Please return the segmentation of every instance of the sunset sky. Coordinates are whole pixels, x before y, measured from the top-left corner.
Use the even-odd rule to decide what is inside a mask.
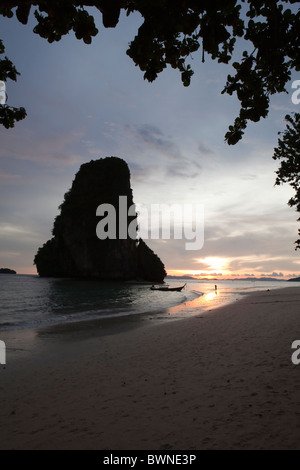
[[[277,145],[278,131],[285,129],[284,114],[299,111],[299,106],[292,103],[292,81],[300,78],[295,73],[288,89],[289,93],[273,97],[268,118],[262,122],[249,125],[242,142],[233,147],[224,143],[224,135],[238,113],[237,99],[220,94],[232,67],[215,63],[206,58],[205,64],[201,64],[201,51],[190,59],[195,72],[190,87],[184,89],[177,71],[167,68],[152,85],[144,81],[142,73],[125,53],[129,42],[135,35],[141,21],[138,16],[122,17],[116,30],[103,29],[100,13],[96,13],[99,33],[90,46],[78,41],[72,33],[58,43],[50,44],[32,32],[34,21],[32,17],[29,25],[23,26],[14,19],[0,18],[1,36],[6,47],[6,55],[13,61],[21,75],[17,83],[7,82],[8,104],[26,107],[28,116],[11,130],[0,128],[0,267],[9,267],[20,273],[36,273],[33,258],[38,248],[51,237],[53,222],[64,196],[81,164],[91,160],[113,155],[124,159],[129,164],[134,201],[142,205],[161,204],[198,204],[204,207],[204,244],[201,250],[185,250],[185,240],[147,240],[148,245],[160,256],[169,274],[191,274],[199,276],[269,276],[282,278],[300,275],[300,255],[294,249],[298,228],[297,213],[286,204],[293,193],[289,187],[274,187],[277,163],[272,159],[273,149]]]

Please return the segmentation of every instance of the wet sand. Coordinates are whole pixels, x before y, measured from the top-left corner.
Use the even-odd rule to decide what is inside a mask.
[[[0,332],[0,339],[5,341],[7,349],[7,365],[0,367],[0,449],[68,449],[149,450],[254,449],[300,449],[300,365],[296,366],[291,361],[293,340],[300,340],[300,288],[292,287],[266,292],[252,293],[230,305],[204,312],[200,310],[195,317],[172,320],[172,308],[168,320],[151,320],[147,317],[105,322],[91,322],[33,330]]]

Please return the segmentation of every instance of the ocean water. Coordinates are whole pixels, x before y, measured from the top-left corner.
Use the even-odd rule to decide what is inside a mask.
[[[152,318],[155,318],[155,313],[165,309],[168,315],[180,316],[198,314],[200,310],[209,310],[213,303],[215,307],[234,301],[239,294],[255,290],[264,290],[299,285],[300,283],[276,282],[259,281],[255,282],[243,281],[211,281],[165,280],[171,286],[183,285],[186,281],[187,287],[181,292],[163,292],[150,290],[150,284],[107,282],[67,279],[41,278],[36,275],[12,275],[0,274],[0,331],[7,330],[42,326],[86,320],[140,314],[148,312],[152,312]],[[216,282],[218,289],[214,291]]]

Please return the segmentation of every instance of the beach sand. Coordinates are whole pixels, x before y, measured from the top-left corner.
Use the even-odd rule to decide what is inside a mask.
[[[300,288],[292,287],[266,292],[252,293],[230,305],[205,312],[193,317],[173,320],[171,308],[168,320],[151,320],[145,317],[102,322],[92,322],[32,330],[0,332],[0,339],[5,341],[7,349],[7,365],[0,367],[0,449],[13,449],[199,450],[206,449],[300,449],[300,367],[292,364],[292,342],[300,339]]]

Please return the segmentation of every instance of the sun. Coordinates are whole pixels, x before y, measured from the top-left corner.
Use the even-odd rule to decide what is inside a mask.
[[[230,260],[229,258],[216,257],[211,257],[199,258],[193,259],[201,266],[197,270],[193,269],[193,270],[189,269],[181,270],[172,270],[168,271],[168,275],[174,275],[178,276],[183,275],[189,275],[200,279],[204,277],[209,279],[213,278],[217,275],[226,276],[230,274],[228,268]]]
[[[207,257],[203,259],[200,261],[208,265],[208,269],[211,270],[218,272],[221,272],[225,270],[227,266],[228,262],[226,258],[216,257]]]
[[[197,262],[202,265],[201,266],[201,272],[204,273],[208,274],[215,273],[225,274],[226,271],[227,273],[228,260],[227,258],[215,257],[207,257],[205,258],[197,258]]]

